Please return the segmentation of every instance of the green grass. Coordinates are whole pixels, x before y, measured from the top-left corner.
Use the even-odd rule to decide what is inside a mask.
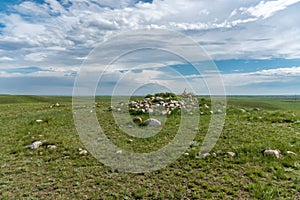
[[[293,122],[300,119],[300,102],[277,98],[255,97],[257,98],[235,97],[229,98],[225,127],[216,145],[212,151],[222,150],[224,154],[216,156],[209,156],[203,159],[195,158],[201,146],[194,145],[188,150],[189,156],[183,155],[172,164],[160,170],[149,173],[132,174],[115,171],[105,166],[90,155],[86,156],[79,155],[78,148],[86,149],[81,142],[75,128],[72,113],[71,97],[11,96],[7,95],[0,95],[0,153],[1,157],[0,166],[0,199],[300,199],[300,125]],[[125,149],[138,152],[146,152],[160,148],[173,138],[178,128],[176,124],[180,123],[179,117],[175,115],[170,116],[164,129],[153,138],[145,139],[139,139],[123,134],[115,124],[112,116],[108,109],[110,101],[109,97],[96,97],[96,109],[99,122],[113,142]],[[210,119],[210,115],[202,115],[195,141],[201,144],[205,135]],[[50,144],[55,144],[58,149],[49,149],[43,146],[36,150],[30,150],[23,147],[37,140],[46,140]],[[279,149],[282,154],[281,158],[263,156],[262,151],[268,148]],[[238,155],[233,158],[226,156],[225,151],[233,151]],[[61,105],[50,109],[49,106],[57,102]],[[297,155],[286,154],[288,150],[297,153]],[[43,123],[36,123],[35,119],[43,119]],[[252,110],[260,107],[259,111]]]

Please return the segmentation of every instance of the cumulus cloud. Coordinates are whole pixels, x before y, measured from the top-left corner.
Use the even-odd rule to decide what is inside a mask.
[[[250,4],[246,2],[238,1],[230,4],[226,4],[221,0],[215,1],[213,7],[211,2],[191,0],[187,1],[175,0],[156,0],[151,3],[140,2],[128,0],[121,1],[109,0],[104,1],[66,0],[61,3],[56,0],[48,0],[43,3],[36,3],[32,1],[25,1],[12,7],[17,12],[6,14],[8,13],[1,13],[0,23],[6,25],[2,28],[3,36],[0,41],[1,48],[19,51],[23,55],[22,49],[27,48],[26,53],[30,49],[32,53],[41,52],[41,47],[46,48],[57,47],[69,52],[69,56],[60,59],[77,59],[72,57],[72,53],[81,52],[81,57],[86,56],[90,50],[104,40],[118,32],[132,30],[142,28],[167,28],[184,32],[200,42],[208,44],[211,41],[222,41],[224,45],[206,45],[209,52],[213,57],[218,58],[217,56],[231,58],[240,56],[240,52],[235,52],[231,50],[237,48],[230,42],[239,43],[244,46],[248,44],[246,39],[256,39],[257,30],[263,30],[262,39],[264,33],[282,25],[284,22],[275,24],[273,19],[267,22],[263,20],[274,15],[279,11],[283,11],[299,1],[294,0],[282,1],[284,0],[270,1],[254,1]],[[254,45],[263,43],[252,41],[253,47],[246,51],[241,56],[251,56],[251,52],[256,52],[260,49],[272,55],[279,56],[282,50],[277,47],[268,47],[271,45],[262,45],[266,48],[258,47]],[[267,37],[274,41],[279,34],[271,32]],[[285,53],[294,57],[299,56],[289,50],[290,43]],[[298,14],[293,12],[288,14],[299,16]],[[298,33],[299,29],[294,27],[293,29]],[[296,21],[289,26],[296,25]],[[264,42],[270,44],[272,41]],[[243,26],[247,23],[247,27]],[[57,54],[61,54],[58,50]],[[23,58],[28,59],[28,56]]]
[[[73,68],[78,68],[93,49],[104,41],[112,39],[116,34],[143,28],[165,28],[181,32],[191,37],[203,47],[214,60],[243,58],[252,59],[291,58],[300,58],[300,28],[298,24],[299,18],[300,0],[285,0],[263,1],[258,0],[248,1],[234,1],[229,3],[224,0],[207,1],[201,0],[156,0],[152,1],[122,0],[105,0],[101,1],[95,0],[47,0],[40,2],[26,0],[11,6],[6,12],[0,12],[0,69],[33,66],[38,66],[42,69],[47,69],[54,66],[63,69],[66,75],[74,75]],[[267,75],[257,74],[239,74],[239,76],[251,81],[249,77],[256,76],[263,77],[268,81]],[[60,76],[53,72],[44,71],[32,74],[44,76]],[[1,75],[6,76],[21,76],[25,74],[9,74],[2,70]],[[229,80],[237,75],[229,76],[225,78],[228,83],[235,84]],[[168,61],[164,60],[164,65],[172,64],[173,60]],[[118,69],[127,69],[131,65],[126,65]],[[166,35],[165,40],[169,40]],[[121,47],[116,45],[116,49]]]
[[[245,8],[241,8],[241,10],[245,13],[249,14],[255,17],[259,17],[266,18],[270,17],[277,12],[285,9],[289,6],[294,4],[300,2],[299,0],[278,0],[276,1],[262,1],[257,5],[253,7]]]
[[[227,86],[241,86],[253,84],[263,83],[282,82],[282,83],[287,82],[292,82],[300,78],[300,67],[292,67],[288,68],[278,68],[258,71],[246,73],[238,73],[226,74],[222,75],[224,82]]]

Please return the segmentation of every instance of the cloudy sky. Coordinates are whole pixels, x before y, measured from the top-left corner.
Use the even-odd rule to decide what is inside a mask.
[[[119,0],[10,0],[0,2],[0,93],[11,94],[72,95],[74,81],[83,68],[89,65],[94,65],[98,63],[97,70],[100,79],[97,91],[99,95],[111,94],[115,87],[121,85],[122,91],[133,91],[143,93],[153,90],[162,90],[166,89],[179,92],[188,87],[183,81],[191,83],[190,87],[199,93],[208,93],[209,89],[205,89],[205,84],[211,84],[213,79],[200,70],[201,74],[187,61],[167,51],[144,49],[121,56],[108,67],[104,65],[104,60],[115,59],[107,55],[115,55],[117,49],[126,47],[126,41],[130,41],[127,47],[148,41],[147,38],[129,37],[130,33],[138,33],[138,30],[170,30],[188,37],[201,47],[206,52],[205,59],[192,60],[196,63],[206,62],[208,58],[214,62],[217,68],[210,69],[219,71],[227,94],[256,94],[260,95],[269,94],[300,94],[300,0],[277,0],[267,1],[253,0],[249,1],[241,0],[232,1],[224,0],[214,0],[210,1],[198,0]],[[186,50],[184,45],[180,41],[162,33],[159,37],[161,47],[169,47],[171,41],[181,46],[181,51]],[[123,46],[117,46],[119,38],[123,38]],[[110,49],[104,48],[103,44],[110,42]],[[148,35],[153,40],[154,36]]]

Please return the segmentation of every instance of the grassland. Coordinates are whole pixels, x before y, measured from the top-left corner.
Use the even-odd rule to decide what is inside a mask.
[[[295,122],[300,119],[300,102],[282,98],[252,97],[230,97],[228,101],[226,121],[224,129],[213,151],[223,150],[224,154],[209,156],[203,159],[195,158],[201,146],[193,146],[188,151],[189,155],[183,155],[176,161],[170,165],[157,171],[149,173],[132,174],[115,171],[105,166],[90,155],[85,156],[79,155],[78,148],[85,149],[79,138],[75,128],[72,113],[71,97],[52,97],[18,96],[0,95],[0,153],[1,157],[0,166],[0,199],[300,199],[300,124]],[[100,123],[111,140],[125,149],[143,152],[159,148],[172,138],[176,132],[180,118],[175,115],[170,116],[165,127],[156,141],[131,138],[123,134],[114,123],[113,117],[108,110],[110,102],[108,97],[98,97],[96,101],[96,111]],[[201,144],[208,127],[210,115],[202,115],[195,141]],[[46,140],[48,144],[55,144],[57,149],[49,149],[45,145],[35,150],[30,150],[24,147],[38,140]],[[282,156],[278,159],[272,156],[264,156],[262,151],[269,148],[280,149]],[[230,157],[225,154],[228,150],[236,153],[236,157]],[[59,101],[60,106],[51,108],[49,106]],[[43,123],[36,123],[36,119],[42,119]],[[287,151],[294,151],[296,155],[288,154]]]

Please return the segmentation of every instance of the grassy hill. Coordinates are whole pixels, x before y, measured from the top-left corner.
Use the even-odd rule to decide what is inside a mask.
[[[211,115],[201,115],[199,129],[192,129],[198,131],[193,143],[186,153],[173,163],[165,168],[149,173],[130,174],[114,170],[104,165],[91,155],[80,155],[78,148],[87,149],[80,140],[75,128],[70,97],[18,96],[0,95],[0,153],[1,157],[0,168],[0,199],[7,199],[300,199],[300,130],[300,102],[280,98],[250,97],[229,97],[228,102],[225,126],[216,145],[208,156],[203,159],[196,157],[208,128]],[[120,147],[129,151],[140,152],[147,152],[163,147],[176,135],[180,121],[180,116],[174,115],[168,117],[166,123],[161,132],[154,137],[148,139],[136,138],[123,133],[115,122],[112,114],[109,110],[110,102],[110,97],[97,97],[95,110],[99,123],[111,141]],[[281,154],[280,159],[273,156],[264,156],[263,151],[268,148],[280,150]],[[35,141],[44,141],[44,145],[35,150],[31,150],[25,147]],[[49,108],[52,104],[58,102],[61,106]],[[235,157],[228,156],[228,151],[235,152]],[[54,145],[58,148],[49,148],[48,145]],[[43,120],[38,124],[37,119]],[[295,155],[287,152],[292,151]]]

